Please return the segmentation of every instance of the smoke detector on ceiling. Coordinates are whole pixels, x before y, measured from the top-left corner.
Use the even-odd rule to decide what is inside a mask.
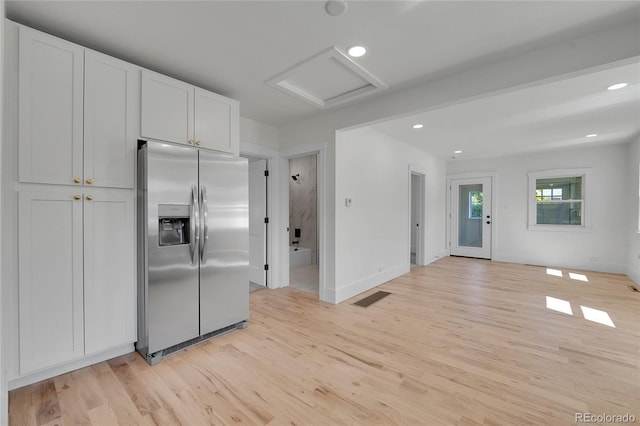
[[[339,16],[345,13],[348,7],[346,1],[342,0],[328,0],[325,5],[325,9],[328,14],[332,16]]]

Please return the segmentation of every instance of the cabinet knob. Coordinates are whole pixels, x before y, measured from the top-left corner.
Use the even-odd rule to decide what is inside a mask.
[[[92,184],[93,182],[94,181],[90,178],[88,179],[86,179],[86,183],[88,184]]]
[[[74,195],[74,199],[76,200],[80,200],[81,199],[81,195]]]
[[[196,145],[199,145],[197,146],[201,145],[201,141],[197,140],[199,141],[196,141]]]
[[[188,143],[192,145],[194,144],[194,140],[188,140]]]
[[[89,196],[86,196],[86,199],[90,201],[94,199],[93,198],[91,195],[87,195]]]
[[[73,179],[74,183],[81,183],[81,179],[77,177]]]

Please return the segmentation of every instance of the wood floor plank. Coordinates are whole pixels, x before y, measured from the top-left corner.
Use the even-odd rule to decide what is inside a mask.
[[[251,292],[250,325],[172,355],[153,368],[134,353],[10,392],[10,425],[88,424],[101,425],[157,424],[362,425],[404,424],[411,425],[575,425],[575,413],[640,415],[640,294],[629,291],[630,280],[626,276],[555,268],[563,275],[550,275],[544,267],[449,257],[425,267],[413,267],[409,273],[335,306],[319,302],[313,294],[289,288]],[[350,304],[378,291],[393,293],[365,309]],[[606,312],[614,327],[586,319],[582,307]],[[570,314],[548,308],[547,297],[563,300],[572,308]]]

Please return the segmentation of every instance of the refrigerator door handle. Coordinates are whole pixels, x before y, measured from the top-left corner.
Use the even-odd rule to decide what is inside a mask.
[[[192,262],[192,264],[196,264],[198,259],[197,258],[197,252],[199,247],[200,231],[200,216],[198,202],[198,193],[196,185],[192,185],[191,209],[190,228],[191,233],[190,244],[190,251]]]
[[[201,263],[204,264],[206,263],[207,253],[207,245],[209,236],[208,221],[208,208],[206,187],[202,184],[200,195],[201,193],[200,204],[201,212],[202,224],[201,228],[202,232],[200,239],[200,255]]]

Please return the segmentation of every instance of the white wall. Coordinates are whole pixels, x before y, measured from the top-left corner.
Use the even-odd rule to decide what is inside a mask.
[[[251,144],[255,144],[271,150],[278,151],[279,149],[279,131],[276,127],[243,117],[240,117],[240,129],[239,133],[241,149],[243,145]]]
[[[493,260],[620,273],[626,273],[626,234],[628,189],[627,144],[618,144],[610,146],[573,149],[473,161],[449,161],[447,169],[448,175],[476,172],[496,172],[497,180],[493,197],[495,208],[492,222],[494,227]],[[552,231],[528,230],[528,172],[567,168],[592,168],[587,183],[591,188],[592,199],[585,199],[585,209],[590,209],[593,228],[589,231]]]
[[[426,222],[426,234],[425,255],[427,264],[445,254],[444,237],[445,162],[370,128],[364,128],[339,132],[336,143],[335,240],[335,301],[339,302],[403,274],[409,271],[410,227],[410,181],[409,164],[416,166],[426,173]],[[345,205],[346,197],[352,200],[351,208]]]
[[[4,333],[2,328],[3,318],[2,305],[4,301],[3,293],[4,289],[2,281],[2,262],[0,261],[0,425],[5,425],[9,423],[8,415],[9,407],[7,389],[7,376],[5,372],[3,348],[5,347]],[[2,106],[4,79],[4,23],[5,7],[4,0],[0,0],[0,136],[4,140],[3,127],[4,117],[2,113]],[[2,149],[0,149],[0,189],[2,186]],[[3,259],[1,252],[2,248],[0,246],[0,259]],[[2,215],[0,211],[0,223],[2,223]],[[2,241],[1,230],[0,228],[0,241]]]
[[[7,387],[7,375],[5,365],[4,349],[6,340],[3,325],[4,313],[2,309],[4,302],[4,284],[2,278],[2,261],[0,261],[0,425],[5,425],[9,424],[9,405]],[[0,136],[4,144],[4,116],[3,111],[4,95],[4,27],[5,5],[4,0],[0,0]],[[0,149],[0,188],[3,188],[2,179],[2,149]],[[0,259],[5,259],[2,255],[2,248],[0,245]],[[2,230],[0,227],[0,241],[2,241]],[[0,210],[0,223],[2,223],[2,213]]]
[[[2,277],[2,261],[0,260],[0,425],[8,425],[8,407],[7,376],[5,366],[5,358],[3,353],[5,345],[5,337],[3,329],[3,312],[2,308],[4,301],[4,289]],[[4,63],[4,33],[5,11],[5,4],[4,0],[0,0],[0,137],[4,144],[4,128],[3,124],[4,120],[3,109]],[[0,149],[0,188],[2,188],[2,159],[1,157],[2,149]],[[3,259],[2,252],[2,248],[0,245],[0,259]],[[2,223],[1,210],[0,208],[0,223]],[[0,242],[2,240],[0,227]]]
[[[626,232],[628,236],[627,253],[627,275],[632,279],[640,286],[640,226],[639,222],[640,210],[639,201],[640,195],[639,180],[640,173],[639,169],[640,161],[640,137],[637,138],[628,144],[628,155],[629,163],[628,167],[629,173],[629,188],[628,197],[630,201],[629,216],[628,226]]]

